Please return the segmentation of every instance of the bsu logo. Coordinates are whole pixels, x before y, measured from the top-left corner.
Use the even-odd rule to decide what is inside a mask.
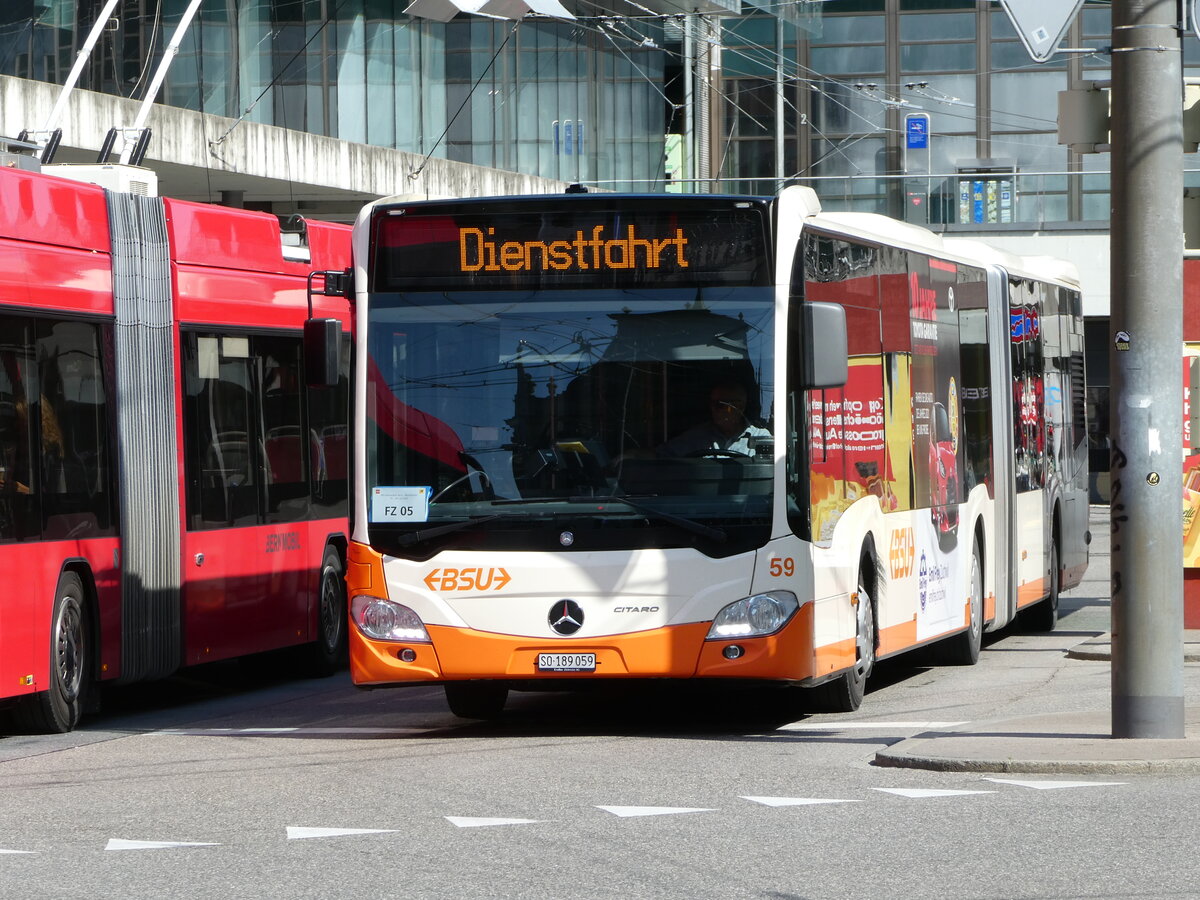
[[[913,529],[910,527],[898,529],[892,533],[889,554],[890,572],[892,579],[902,579],[912,575],[915,555],[915,543]]]
[[[449,592],[502,590],[512,579],[504,568],[480,568],[470,567],[460,569],[456,568],[434,568],[422,581],[432,591]]]

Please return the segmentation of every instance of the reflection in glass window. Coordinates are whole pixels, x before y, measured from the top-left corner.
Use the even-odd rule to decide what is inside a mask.
[[[303,376],[300,357],[301,343],[294,338],[260,337],[255,339],[255,350],[261,361],[262,444],[266,467],[265,476],[267,511],[267,521],[281,522],[302,520],[308,513],[308,458],[310,439],[303,424]]]
[[[27,540],[37,537],[40,529],[37,521],[39,494],[35,461],[37,457],[37,427],[31,427],[31,407],[35,408],[38,394],[36,369],[33,359],[33,341],[32,326],[30,321],[4,317],[0,340],[0,541]]]
[[[254,524],[259,520],[260,473],[263,461],[259,448],[254,403],[255,380],[249,350],[249,337],[195,336],[188,342],[185,354],[185,397],[189,472],[189,519],[192,529]]]
[[[108,408],[100,330],[88,322],[38,322],[36,353],[39,369],[38,418],[41,430],[42,535],[45,539],[81,538],[113,533],[115,496],[112,490],[108,435]]]
[[[229,335],[202,333],[184,335],[185,421],[188,527],[194,530],[263,523],[342,517],[346,514],[349,340],[343,342],[339,383],[336,387],[308,388],[305,381],[300,337],[276,335]]]
[[[108,391],[104,379],[106,354],[111,352],[109,332],[94,324],[0,316],[0,450],[0,541],[81,539],[116,533],[116,503],[113,466],[110,452]]]
[[[693,520],[719,521],[730,533],[725,553],[751,539],[761,540],[768,520],[773,461],[773,289],[768,287],[726,288],[441,292],[376,295],[369,324],[367,485],[431,489],[429,523],[486,515],[516,522],[532,516],[615,515],[635,542],[648,521],[620,503],[598,508],[586,498],[620,496]],[[694,428],[719,426],[712,404],[717,387],[737,391],[735,416],[742,429],[730,445],[700,446],[680,457],[671,441]],[[694,540],[685,529],[671,539]]]
[[[976,60],[975,43],[943,43],[941,44],[906,44],[901,47],[901,73],[966,71],[974,70]]]
[[[976,17],[973,12],[932,15],[928,14],[900,16],[900,38],[902,42],[941,41],[973,41],[975,37]]]
[[[311,446],[310,468],[312,489],[313,514],[321,518],[344,517],[347,511],[349,462],[348,409],[349,387],[350,342],[348,336],[343,339],[339,380],[336,386],[310,388],[308,392],[309,427]]]

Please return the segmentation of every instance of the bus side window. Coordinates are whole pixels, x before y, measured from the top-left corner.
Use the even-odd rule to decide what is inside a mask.
[[[302,521],[308,514],[308,463],[310,448],[303,420],[303,392],[305,386],[301,377],[301,343],[294,338],[257,336],[253,338],[254,355],[261,363],[261,387],[255,396],[261,404],[262,450],[265,463],[266,493],[266,522]]]
[[[188,493],[188,522],[191,529],[206,529],[226,526],[256,524],[259,520],[259,463],[261,455],[257,448],[258,436],[253,416],[256,405],[253,398],[254,382],[248,337],[191,334],[185,336],[185,439],[187,446]]]
[[[113,533],[115,522],[115,492],[110,489],[112,481],[107,428],[108,415],[100,328],[89,322],[40,322],[38,326],[37,354],[39,369],[39,392],[37,416],[41,432],[41,453],[43,517],[43,538],[81,538]]]
[[[307,393],[310,452],[309,475],[315,516],[346,516],[348,491],[349,453],[349,366],[350,357],[349,336],[342,335],[343,346],[339,358],[339,377],[337,386],[309,387]]]
[[[961,422],[961,435],[964,447],[964,492],[968,492],[978,484],[986,484],[992,491],[992,460],[993,444],[992,421],[992,392],[989,345],[987,339],[987,288],[986,275],[983,271],[963,266],[959,273],[959,282],[955,287],[959,321],[961,380],[959,391]]]
[[[794,297],[793,304],[820,302],[840,304],[846,315],[850,371],[844,387],[809,391],[801,413],[804,421],[797,420],[798,440],[805,444],[807,467],[792,490],[805,490],[808,496],[795,498],[795,507],[808,509],[807,531],[815,542],[830,541],[839,518],[851,504],[870,495],[876,496],[885,512],[898,508],[892,485],[894,478],[886,440],[883,348],[881,336],[881,255],[878,247],[807,232],[803,239],[793,280],[803,280],[803,299]]]
[[[1040,489],[1043,485],[1046,449],[1046,433],[1043,368],[1041,348],[1041,293],[1036,285],[1014,278],[1010,286],[1011,298],[1010,318],[1012,337],[1013,418],[1017,492]]]
[[[906,253],[895,248],[880,247],[877,256],[877,268],[879,272],[883,413],[886,449],[885,508],[894,512],[913,508],[912,439],[911,365],[912,357],[908,265]]]
[[[35,460],[36,430],[31,429],[30,399],[36,397],[36,368],[33,363],[33,330],[31,321],[12,317],[2,317],[0,321],[0,405],[0,541],[8,542],[34,539],[40,536],[40,497]]]

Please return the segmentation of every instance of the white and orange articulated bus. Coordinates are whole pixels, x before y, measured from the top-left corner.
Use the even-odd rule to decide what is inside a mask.
[[[970,665],[978,659],[982,634],[1022,616],[1033,629],[1055,626],[1059,591],[1078,583],[1087,565],[1087,458],[1081,303],[1077,278],[1063,262],[1012,256],[872,214],[824,214],[812,190],[792,186],[775,198],[591,194],[371,204],[359,217],[353,238],[356,339],[352,527],[347,563],[351,674],[361,688],[439,683],[459,716],[487,718],[502,712],[509,690],[541,690],[615,679],[718,679],[797,684],[823,709],[856,710],[875,661],[934,643],[944,661]]]

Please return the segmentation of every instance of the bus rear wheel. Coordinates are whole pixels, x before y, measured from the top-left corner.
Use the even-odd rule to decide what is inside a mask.
[[[980,655],[983,625],[983,584],[981,555],[978,538],[973,543],[970,579],[969,614],[969,621],[967,629],[944,642],[940,648],[939,661],[951,665],[973,665],[977,663]]]
[[[323,677],[331,675],[343,664],[347,651],[347,610],[346,591],[341,558],[335,546],[327,546],[324,553],[319,577],[317,601],[318,605],[317,639],[308,648],[309,658],[307,668],[313,677]]]
[[[447,703],[452,713],[460,718],[479,719],[496,719],[502,714],[509,692],[507,685],[499,682],[478,681],[468,682],[446,682],[444,686]]]
[[[1019,618],[1019,623],[1022,629],[1033,632],[1052,632],[1057,624],[1059,605],[1059,559],[1058,542],[1055,538],[1050,545],[1050,565],[1048,594],[1046,598],[1021,612]]]
[[[49,680],[48,689],[23,698],[12,713],[13,722],[21,731],[40,734],[66,733],[76,727],[82,717],[91,661],[89,626],[84,589],[79,576],[73,572],[64,572],[58,582],[52,611]]]

